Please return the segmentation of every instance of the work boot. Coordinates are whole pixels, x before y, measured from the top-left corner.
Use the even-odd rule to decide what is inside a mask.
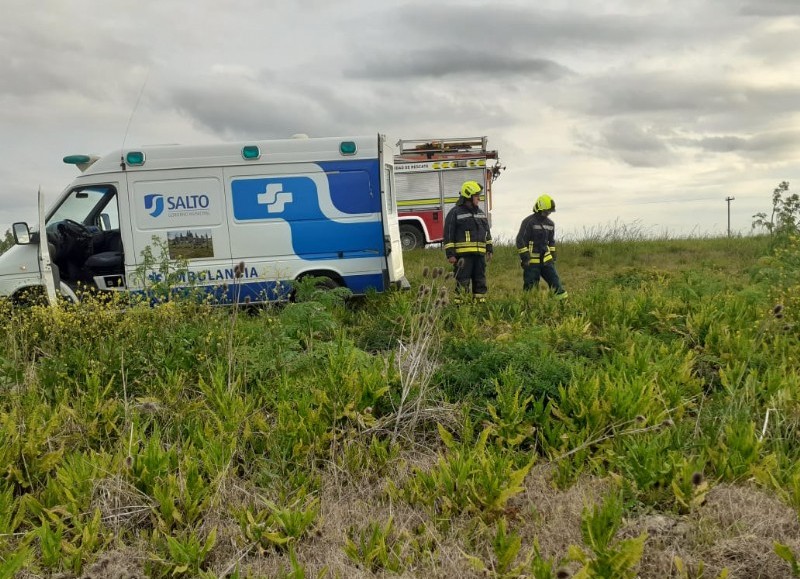
[[[474,302],[477,303],[486,303],[486,299],[485,294],[475,294],[474,297]]]
[[[555,294],[555,298],[558,300],[564,300],[568,298],[568,292],[564,291],[564,292]]]

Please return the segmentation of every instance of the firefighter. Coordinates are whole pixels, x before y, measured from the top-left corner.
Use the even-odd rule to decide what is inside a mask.
[[[543,194],[536,201],[533,208],[533,213],[523,220],[516,239],[516,244],[520,257],[523,270],[523,290],[528,291],[538,286],[539,281],[542,277],[558,299],[565,299],[568,295],[560,281],[555,265],[555,226],[549,215],[555,211],[555,202],[549,195]]]
[[[447,215],[444,227],[444,247],[448,262],[453,265],[456,282],[456,290],[455,303],[461,303],[469,297],[470,290],[476,302],[483,303],[487,292],[486,265],[492,259],[493,249],[489,224],[487,216],[479,206],[480,194],[484,188],[477,182],[469,180],[462,184],[456,205]]]

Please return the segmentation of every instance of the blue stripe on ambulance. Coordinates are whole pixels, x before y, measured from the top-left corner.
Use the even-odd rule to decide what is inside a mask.
[[[285,220],[291,226],[293,251],[298,257],[308,260],[343,259],[384,255],[382,222],[378,220],[362,222],[333,221],[323,214],[319,203],[316,185],[312,179],[302,176],[291,177],[240,179],[234,180],[231,185],[234,218],[240,221],[279,219]],[[328,181],[333,185],[337,183],[335,179]]]
[[[234,218],[239,221],[284,220],[290,226],[292,249],[299,258],[310,261],[352,259],[368,257],[384,257],[383,225],[380,217],[381,203],[377,163],[372,162],[329,163],[319,164],[332,173],[326,173],[331,203],[344,216],[334,220],[325,215],[320,205],[318,189],[314,180],[306,176],[294,176],[241,178],[231,181],[231,192]],[[370,274],[343,275],[345,284],[355,293],[362,293],[369,288],[384,289],[384,275],[378,272]],[[241,285],[253,286],[247,293],[261,294],[265,291],[274,293],[274,288],[260,287],[258,283]],[[375,218],[368,221],[348,221],[347,214],[356,217],[369,215]]]

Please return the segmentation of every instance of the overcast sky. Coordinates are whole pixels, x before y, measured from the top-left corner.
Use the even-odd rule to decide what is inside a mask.
[[[301,0],[289,1],[259,0],[139,2],[71,0],[4,0],[0,32],[0,232],[18,219],[34,222],[36,190],[41,186],[51,201],[78,172],[60,161],[68,153],[106,153],[121,146],[287,137],[299,132],[318,137],[383,133],[395,139],[487,136],[507,168],[495,184],[494,237],[511,240],[538,195],[547,192],[557,201],[556,221],[560,237],[578,237],[623,226],[658,235],[723,235],[727,229],[727,197],[736,197],[730,204],[732,230],[749,232],[753,213],[770,210],[771,192],[782,179],[790,182],[792,191],[800,191],[800,0],[497,0],[480,2],[468,0]]]

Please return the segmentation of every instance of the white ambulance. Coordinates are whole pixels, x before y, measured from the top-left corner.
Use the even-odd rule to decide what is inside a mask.
[[[171,282],[209,292],[218,303],[275,301],[290,296],[292,282],[306,276],[325,278],[325,285],[347,287],[355,294],[407,285],[404,274],[394,189],[394,150],[384,135],[336,138],[304,138],[197,146],[158,146],[120,150],[104,156],[73,155],[63,158],[83,171],[46,213],[39,199],[39,223],[35,228],[21,222],[12,225],[16,244],[0,257],[0,296],[19,297],[28,291],[44,291],[52,303],[58,293],[78,301],[82,285],[102,291],[144,292],[164,278],[164,263],[181,263]],[[154,247],[168,254],[155,263],[144,256],[158,254]]]

